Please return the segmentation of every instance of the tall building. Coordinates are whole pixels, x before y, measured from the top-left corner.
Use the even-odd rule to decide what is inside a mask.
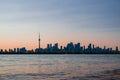
[[[20,53],[26,53],[26,51],[27,51],[25,47],[21,48],[20,49]]]
[[[116,52],[120,51],[118,50],[118,46],[116,46]]]
[[[92,50],[92,46],[91,42],[88,46],[88,51],[91,51]]]
[[[39,34],[39,40],[38,38],[39,45],[38,43],[39,46],[39,50],[40,48],[40,39],[41,41],[40,36],[40,32]]]
[[[15,47],[14,49],[14,53],[18,52],[17,51]]]
[[[58,49],[58,43],[55,43],[53,47],[54,52],[55,51],[58,51],[59,47]]]
[[[74,50],[78,52],[79,52],[81,48],[80,43],[76,43],[78,44],[75,44],[74,48],[76,48]]]
[[[93,50],[95,47],[93,43],[93,45]]]

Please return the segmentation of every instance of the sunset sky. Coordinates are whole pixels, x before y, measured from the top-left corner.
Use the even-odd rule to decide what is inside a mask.
[[[40,31],[41,37],[41,47],[45,48],[47,43],[51,43],[53,44],[58,42],[60,46],[61,45],[67,45],[65,44],[69,42],[73,42],[76,43],[80,41],[81,45],[86,45],[86,48],[89,43],[95,44],[95,46],[99,46],[103,48],[104,44],[108,47],[112,47],[113,49],[117,46],[118,46],[120,50],[120,0],[0,0],[0,49],[7,49],[12,48],[10,49],[17,48],[25,47],[28,49],[34,49],[38,47],[38,36]]]

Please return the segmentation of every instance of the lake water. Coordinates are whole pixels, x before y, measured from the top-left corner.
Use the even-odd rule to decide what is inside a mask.
[[[82,80],[79,78],[83,78],[89,75],[98,74],[102,72],[111,70],[120,69],[120,55],[106,55],[108,54],[100,55],[88,55],[83,54],[79,55],[0,55],[0,80]]]

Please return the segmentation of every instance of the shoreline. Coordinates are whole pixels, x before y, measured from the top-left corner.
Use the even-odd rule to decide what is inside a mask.
[[[44,52],[40,53],[0,53],[0,55],[13,55],[13,54],[17,55],[21,54],[19,55],[24,54],[22,55],[26,54],[30,55],[28,54],[32,55],[30,54],[34,55],[39,54],[37,55],[44,54],[51,54],[49,55],[55,54],[59,54],[57,55],[61,54],[61,55],[65,54],[69,55],[70,54],[92,54],[90,55],[95,54],[120,54],[120,53],[83,53],[71,52],[64,53],[60,52],[62,53],[53,52],[49,52],[45,53],[47,52]]]

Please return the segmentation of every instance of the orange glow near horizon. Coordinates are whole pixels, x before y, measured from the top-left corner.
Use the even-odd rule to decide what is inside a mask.
[[[27,50],[38,48],[38,37],[40,32],[41,40],[41,47],[45,49],[50,42],[53,46],[55,42],[56,43],[59,43],[59,46],[66,46],[67,43],[72,42],[75,44],[79,42],[81,43],[81,46],[86,46],[86,49],[89,43],[93,44],[102,48],[106,45],[106,48],[111,48],[115,49],[117,45],[119,49],[120,47],[120,8],[119,10],[120,5],[120,1],[118,0],[110,0],[112,1],[105,0],[107,1],[101,0],[86,0],[46,0],[48,1],[42,0],[38,0],[34,1],[32,0],[28,1],[20,0],[11,0],[13,1],[7,0],[0,0],[0,11],[1,9],[0,18],[0,49],[10,49],[26,47]]]
[[[46,48],[48,43],[49,45],[51,43],[53,45],[56,43],[58,43],[60,48],[60,46],[64,46],[63,47],[67,45],[67,43],[72,42],[75,44],[79,42],[80,42],[81,46],[85,46],[87,49],[87,47],[90,43],[95,45],[96,48],[98,46],[102,48],[105,46],[107,47],[105,48],[111,48],[115,49],[116,46],[120,47],[118,45],[119,42],[117,43],[116,44],[111,41],[107,42],[100,40],[95,41],[97,40],[89,40],[91,39],[87,40],[79,40],[81,39],[74,40],[65,38],[62,40],[57,40],[49,39],[43,40],[42,38],[41,43],[41,48]],[[5,40],[0,42],[0,49],[5,49],[3,50],[8,49],[6,50],[10,49],[19,48],[26,47],[27,50],[35,49],[38,48],[38,42],[37,37],[35,41],[35,39],[30,40],[32,39],[25,41],[19,41],[11,40],[10,42]]]
[[[119,49],[120,46],[119,39],[113,37],[115,36],[110,36],[103,34],[89,34],[89,32],[81,32],[82,34],[75,32],[77,33],[68,33],[70,34],[63,32],[65,33],[61,33],[53,32],[55,33],[49,32],[45,32],[47,33],[41,32],[40,39],[41,37],[41,48],[45,48],[48,46],[46,45],[51,43],[53,45],[56,43],[58,43],[60,48],[60,46],[64,46],[63,47],[67,45],[67,43],[72,42],[75,44],[79,42],[80,42],[82,47],[83,46],[85,45],[86,49],[87,47],[90,43],[95,45],[96,48],[98,46],[102,48],[105,46],[107,47],[105,48],[111,48],[115,49],[115,48],[117,45]],[[36,33],[32,33],[31,32],[27,33],[26,34],[24,33],[12,33],[8,34],[8,32],[5,36],[5,33],[3,37],[3,35],[1,36],[0,45],[0,49],[8,49],[6,50],[10,49],[19,48],[26,47],[27,50],[35,49],[38,48],[38,36],[40,36]],[[77,35],[78,34],[80,35]]]

